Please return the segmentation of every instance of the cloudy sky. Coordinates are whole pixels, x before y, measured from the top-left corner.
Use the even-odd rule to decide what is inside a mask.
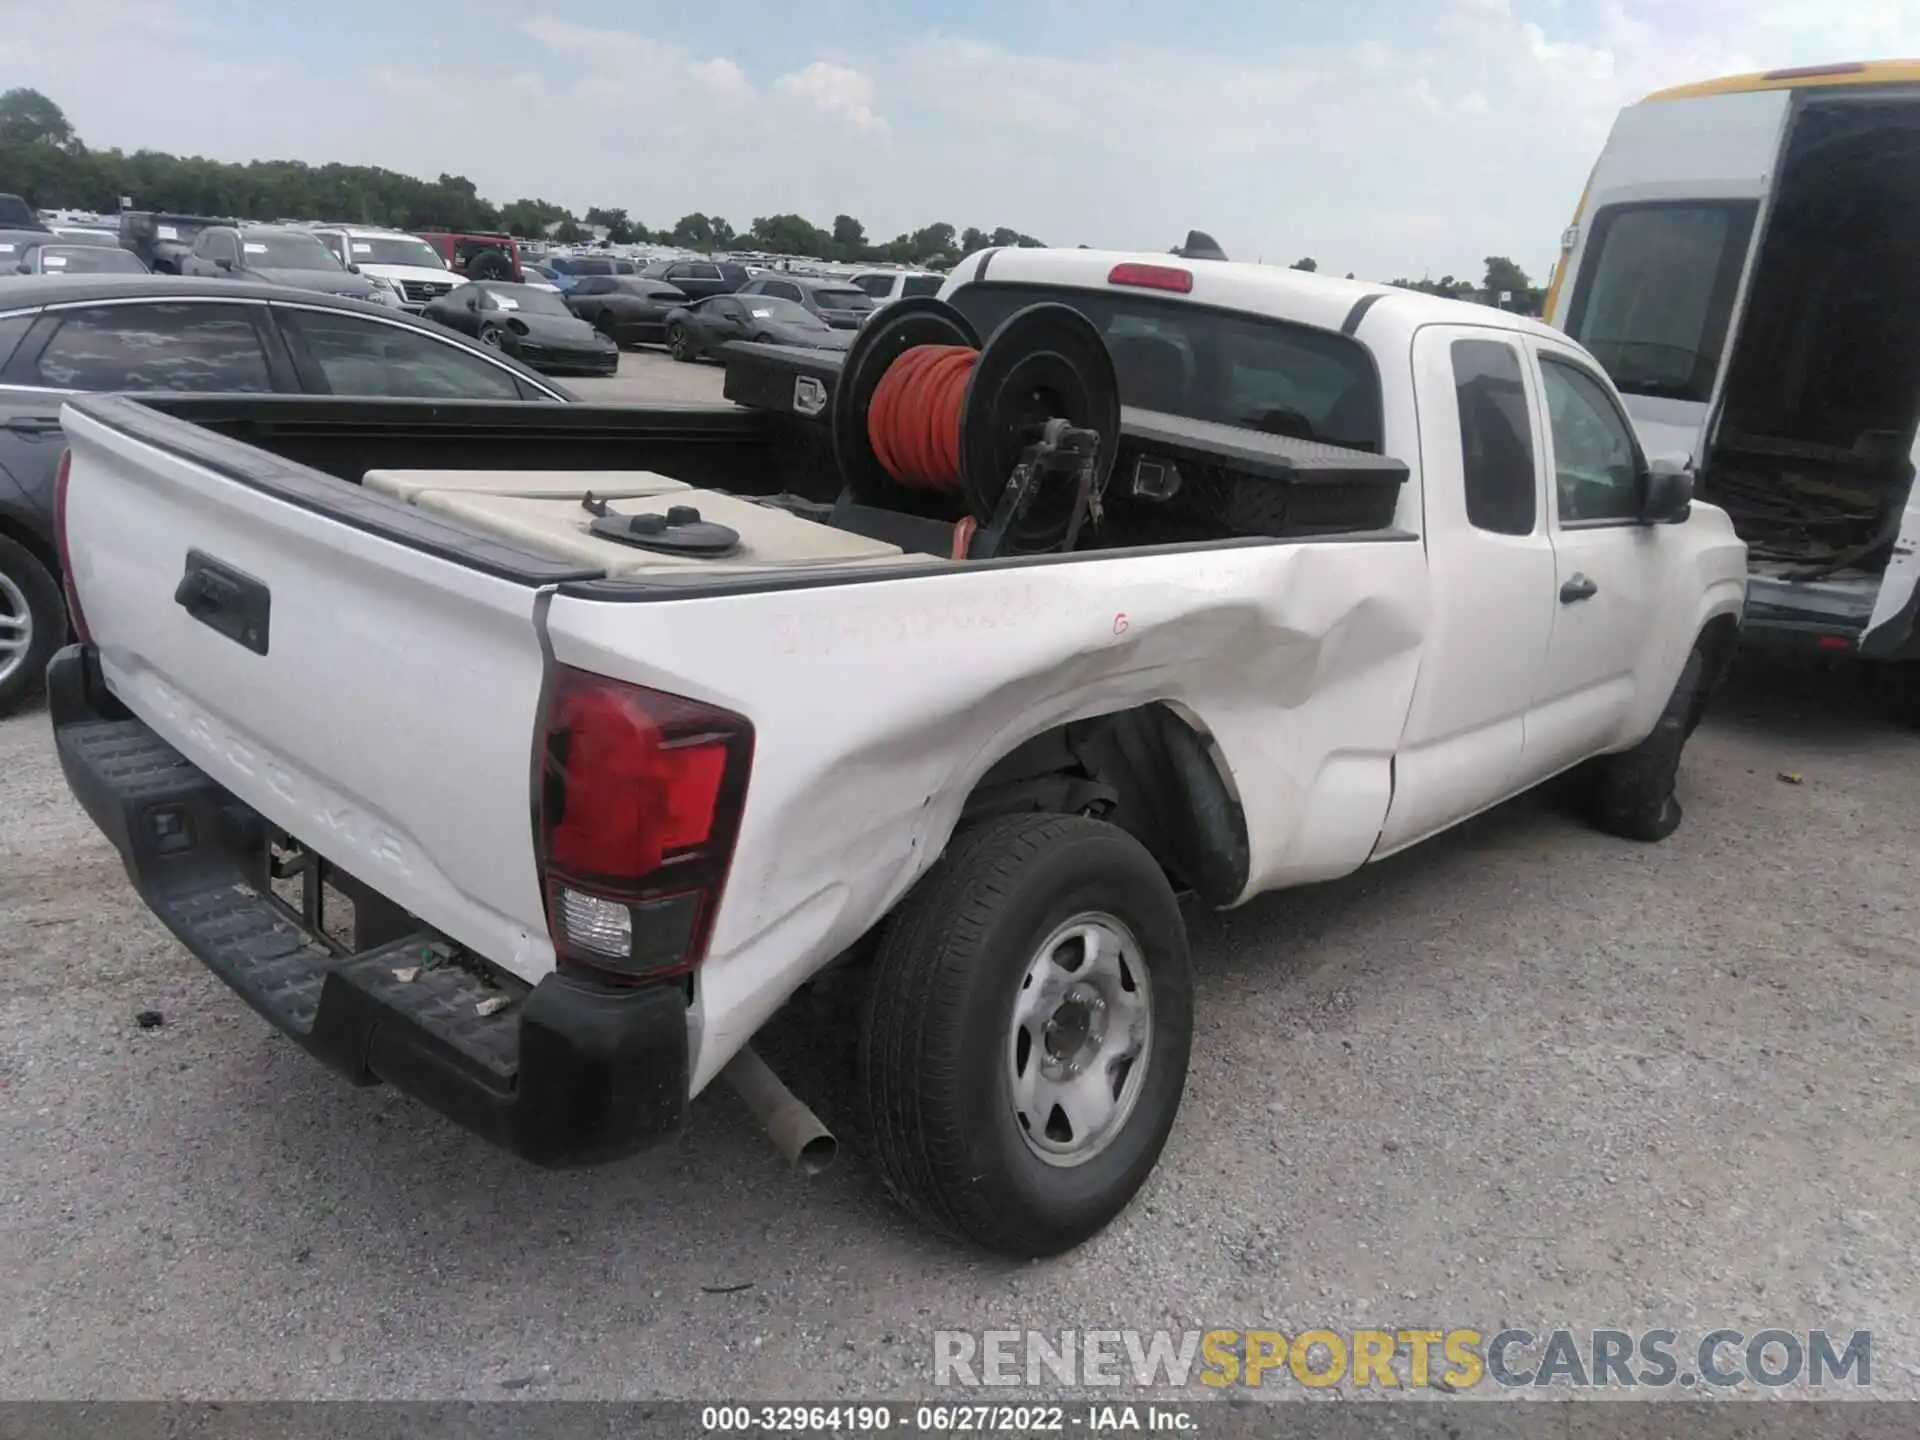
[[[1018,228],[1057,244],[1165,248],[1194,226],[1212,231],[1235,258],[1317,257],[1324,269],[1378,277],[1479,273],[1482,256],[1503,252],[1543,276],[1600,142],[1620,104],[1666,84],[1755,68],[1920,54],[1920,0],[970,0],[722,0],[333,0],[317,5],[267,0],[0,0],[0,85],[31,84],[61,103],[87,143],[240,159],[284,157],[377,164],[418,175],[464,174],[494,201],[534,195],[575,208],[617,204],[652,226],[701,209],[743,228],[753,216],[795,210],[824,225],[846,211],[881,238],[934,221]]]

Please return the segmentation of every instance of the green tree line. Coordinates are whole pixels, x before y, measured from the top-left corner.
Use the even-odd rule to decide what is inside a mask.
[[[503,230],[525,238],[541,237],[556,225],[555,238],[570,242],[588,239],[591,227],[604,227],[614,243],[654,242],[694,249],[752,249],[850,262],[948,263],[987,245],[1041,245],[1039,240],[1009,228],[958,230],[943,221],[886,241],[871,241],[859,219],[839,214],[826,230],[793,213],[758,217],[740,232],[721,216],[692,213],[670,226],[652,230],[620,208],[592,207],[577,217],[564,206],[539,198],[521,198],[500,206],[482,197],[467,177],[444,173],[431,182],[378,167],[284,161],[223,162],[156,151],[87,148],[57,104],[35,90],[18,88],[0,94],[0,192],[17,193],[37,208],[63,208],[112,213],[127,196],[135,208],[272,220],[330,220],[403,229]]]
[[[284,161],[223,162],[151,151],[94,150],[85,146],[58,105],[37,91],[17,87],[0,95],[0,192],[18,193],[35,206],[113,212],[124,195],[141,209],[266,219],[343,221],[402,229],[502,230],[531,239],[553,231],[563,243],[588,239],[591,227],[604,227],[615,244],[651,242],[698,250],[751,249],[837,261],[947,264],[987,246],[1039,246],[1044,242],[1008,227],[958,229],[942,221],[882,242],[871,239],[859,219],[842,213],[825,229],[794,213],[757,217],[741,232],[719,215],[688,213],[671,226],[652,230],[622,208],[592,207],[577,217],[563,205],[532,197],[495,206],[464,176],[443,173],[431,182],[378,167]],[[1509,292],[1507,308],[1538,314],[1545,295],[1510,258],[1488,256],[1482,292],[1492,304]],[[1447,275],[1437,280],[1394,279],[1396,286],[1452,297],[1475,294],[1474,282]],[[1318,263],[1308,256],[1292,267],[1312,272]]]

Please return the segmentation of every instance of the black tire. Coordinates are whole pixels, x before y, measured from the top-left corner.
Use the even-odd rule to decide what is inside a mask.
[[[1172,1127],[1183,1091],[1192,1036],[1192,987],[1185,931],[1174,893],[1155,861],[1136,839],[1109,823],[1073,816],[1027,814],[999,818],[962,832],[885,925],[878,950],[862,1028],[860,1079],[876,1158],[889,1190],[911,1215],[939,1233],[1018,1258],[1058,1254],[1093,1236],[1125,1207],[1149,1175]],[[1128,1109],[1120,1106],[1104,1145],[1072,1165],[1041,1159],[1014,1111],[1014,1056],[1042,1057],[1020,1047],[1014,1011],[1031,966],[1061,924],[1091,914],[1119,921],[1137,943],[1150,1004],[1144,1065]],[[1133,1082],[1130,1066],[1115,1082],[1119,1095]]]
[[[6,536],[0,536],[0,717],[10,714],[42,689],[46,665],[67,637],[67,616],[62,589],[57,579],[34,554]],[[8,642],[19,642],[24,624],[25,646],[8,647]]]
[[[1706,657],[1698,647],[1691,653],[1673,692],[1652,732],[1634,748],[1593,762],[1591,798],[1594,825],[1604,833],[1641,842],[1658,842],[1674,834],[1684,815],[1674,790],[1684,746],[1698,717],[1700,692],[1706,681]]]
[[[1893,723],[1920,730],[1920,661],[1862,661],[1860,675],[1861,684],[1870,702],[1878,713]]]
[[[617,333],[617,327],[611,317],[603,313],[595,322],[594,327],[597,332],[613,343],[617,350],[621,348]]]
[[[476,252],[468,262],[466,273],[470,281],[483,281],[508,282],[513,279],[513,264],[504,251],[488,248]]]
[[[690,334],[682,324],[674,324],[668,328],[666,337],[670,353],[674,360],[683,363],[690,363],[697,357]]]
[[[777,343],[771,335],[763,332],[753,337],[754,343],[759,343],[768,344]]]

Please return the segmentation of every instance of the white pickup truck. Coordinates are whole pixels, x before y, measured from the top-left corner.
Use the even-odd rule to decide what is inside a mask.
[[[265,1017],[357,1083],[389,1082],[538,1164],[604,1161],[680,1128],[691,1100],[726,1071],[796,1153],[821,1135],[746,1047],[791,995],[837,962],[869,969],[860,1080],[879,1166],[906,1208],[937,1229],[1012,1255],[1059,1252],[1098,1231],[1144,1183],[1174,1122],[1188,1067],[1193,995],[1178,896],[1221,907],[1356,870],[1578,766],[1599,827],[1641,841],[1673,831],[1679,754],[1730,654],[1743,602],[1745,551],[1721,510],[1689,500],[1690,477],[1647,465],[1605,373],[1563,333],[1496,311],[1277,267],[1029,248],[969,256],[936,300],[902,300],[885,320],[993,334],[971,383],[1029,408],[967,411],[1012,448],[961,435],[971,477],[991,450],[1009,495],[1037,474],[1068,477],[1010,528],[951,495],[876,485],[847,432],[863,350],[794,381],[799,417],[744,409],[430,404],[280,397],[78,397],[68,404],[58,524],[76,640],[49,667],[50,711],[67,780],[171,931]],[[1121,420],[1059,378],[1067,355],[1118,386]],[[1070,429],[1095,441],[1056,473],[1047,447]],[[1064,339],[1020,348],[1038,314]]]

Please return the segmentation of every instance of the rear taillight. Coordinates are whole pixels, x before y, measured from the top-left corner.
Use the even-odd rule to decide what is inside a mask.
[[[732,857],[752,762],[753,731],[747,719],[717,707],[562,666],[557,671],[544,729],[540,817],[541,857],[550,933],[560,958],[624,980],[647,981],[688,972],[703,960]]]
[[[1131,262],[1114,265],[1108,276],[1109,284],[1158,289],[1181,293],[1190,293],[1193,285],[1193,274],[1184,268]]]
[[[68,530],[67,503],[71,462],[71,449],[62,452],[57,465],[54,492],[55,533],[70,632],[73,638],[83,644],[91,643],[91,638],[79,600]]]

